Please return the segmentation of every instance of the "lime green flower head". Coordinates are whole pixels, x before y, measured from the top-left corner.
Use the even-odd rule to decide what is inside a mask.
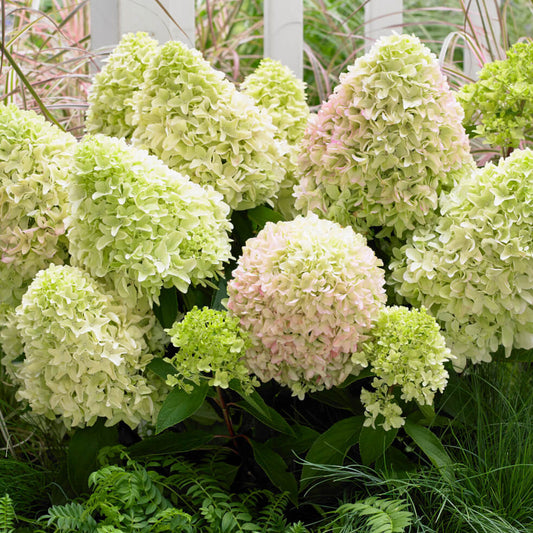
[[[95,77],[88,98],[89,107],[87,113],[86,126],[88,133],[100,133],[110,136],[129,139],[133,131],[132,121],[133,109],[132,96],[139,87],[143,80],[143,74],[152,57],[157,51],[158,43],[145,32],[125,34],[119,43],[107,60],[106,65]]]
[[[458,99],[465,111],[465,126],[472,131],[473,136],[482,136],[489,145],[517,148],[522,140],[533,140],[533,42],[519,42],[507,51],[507,59],[486,63],[480,71],[478,81],[464,86],[458,93]]]
[[[419,310],[395,306],[382,309],[371,334],[371,339],[363,345],[363,352],[370,364],[375,377],[372,384],[376,391],[371,397],[367,391],[363,396],[368,418],[366,424],[374,426],[377,414],[382,413],[386,419],[392,413],[398,414],[398,409],[394,408],[388,413],[382,406],[393,401],[394,397],[389,392],[384,396],[382,391],[391,391],[396,388],[401,389],[401,398],[406,401],[415,401],[421,405],[432,405],[436,391],[443,391],[447,383],[448,374],[443,365],[451,358],[450,350],[446,347],[445,340],[435,319],[423,308]],[[375,405],[375,413],[368,409],[369,402],[374,396],[382,399]],[[397,428],[398,418],[393,422],[388,419],[388,426]],[[361,357],[357,353],[353,358],[357,360]],[[378,410],[376,405],[380,405]]]
[[[216,71],[206,62],[198,51],[189,49],[182,43],[171,41],[162,46],[154,56],[144,75],[144,82],[135,96],[136,110],[133,120],[136,128],[131,142],[150,151],[171,168],[188,176],[193,181],[202,185],[209,185],[222,194],[226,203],[233,209],[241,210],[255,207],[270,200],[277,192],[285,174],[282,164],[285,147],[275,138],[276,130],[268,114],[254,106],[251,99],[238,91],[232,83],[225,79],[223,73]]]
[[[297,170],[300,146],[310,114],[309,108],[306,102],[305,84],[294,75],[289,68],[278,61],[266,57],[261,62],[256,70],[246,78],[241,85],[241,91],[251,97],[257,106],[265,109],[272,118],[272,122],[277,129],[276,138],[285,141],[288,145],[288,151],[285,158],[286,175],[274,200],[274,207],[288,219],[293,218],[297,213],[294,206],[295,200],[293,196],[294,185],[300,180]]]
[[[8,363],[20,387],[17,393],[19,399],[28,402],[33,412],[53,419],[59,415],[67,427],[92,425],[98,417],[104,417],[108,426],[123,421],[134,428],[142,421],[154,421],[160,401],[159,387],[164,384],[144,375],[145,367],[153,357],[148,353],[144,336],[150,325],[144,318],[133,315],[129,308],[110,295],[103,292],[101,286],[86,273],[74,267],[53,265],[37,274],[9,321],[9,335],[3,335],[3,341],[9,340]],[[17,345],[13,341],[15,335],[24,354],[23,360],[19,363],[13,362]]]
[[[228,218],[229,208],[211,187],[203,188],[169,168],[156,158],[139,149],[127,145],[125,141],[97,135],[84,138],[76,153],[69,193],[72,209],[68,233],[73,264],[84,267],[94,278],[107,277],[113,281],[115,290],[124,298],[132,299],[131,286],[140,294],[156,302],[162,287],[174,286],[185,293],[191,283],[202,284],[221,273],[223,264],[231,255],[228,231],[232,228]]]
[[[196,306],[186,314],[182,321],[176,322],[168,332],[171,337],[171,343],[180,350],[168,361],[177,369],[178,377],[173,376],[168,380],[169,385],[182,384],[183,379],[198,383],[203,373],[210,375],[209,384],[223,388],[228,388],[231,380],[238,380],[245,390],[251,391],[258,383],[256,379],[250,376],[250,372],[244,360],[245,353],[251,344],[248,334],[240,328],[238,318],[228,316],[227,312],[210,309],[206,307],[200,310]]]
[[[391,264],[392,273],[391,280],[397,292],[415,306],[423,305],[441,324],[449,347],[457,358],[453,365],[463,369],[468,359],[477,362],[491,360],[491,353],[503,345],[508,356],[513,348],[533,349],[533,248],[531,244],[533,225],[533,150],[516,150],[506,159],[501,159],[498,165],[489,164],[441,198],[441,216],[435,224],[417,229],[402,248],[395,251],[395,259]]]
[[[65,179],[71,163],[76,141],[73,136],[46,122],[43,117],[31,111],[20,110],[15,105],[0,105],[0,302],[10,306],[18,305],[27,287],[37,272],[52,263],[62,264],[67,256],[64,220],[67,215],[68,200],[65,185]]]
[[[405,232],[426,223],[438,207],[438,198],[441,191],[450,189],[454,183],[455,175],[465,167],[474,168],[466,134],[462,125],[463,112],[449,88],[435,56],[415,37],[407,35],[392,35],[379,40],[369,53],[356,60],[341,79],[328,101],[322,105],[315,120],[311,121],[304,136],[300,159],[301,181],[295,190],[297,208],[352,227],[369,238],[380,230],[380,237],[395,236],[401,239]]]

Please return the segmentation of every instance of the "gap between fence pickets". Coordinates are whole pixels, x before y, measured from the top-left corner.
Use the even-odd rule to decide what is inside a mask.
[[[195,43],[195,0],[90,0],[91,34],[91,46],[100,60],[115,47],[124,33],[140,31],[146,31],[161,43],[171,40],[179,40],[193,47]],[[264,56],[279,60],[290,68],[298,77],[303,78],[304,38],[303,32],[304,22],[304,13],[303,0],[264,0]],[[365,16],[365,38],[368,50],[379,37],[395,31],[401,34],[403,19],[403,0],[369,0],[364,2]],[[497,20],[499,0],[470,0],[468,5],[470,19],[478,30],[481,26],[482,17],[489,16],[491,20]],[[465,72],[473,78],[480,66],[472,53],[465,52]],[[494,23],[495,33],[491,38],[497,41],[499,37],[499,25]],[[487,41],[481,41],[481,46],[487,46]]]

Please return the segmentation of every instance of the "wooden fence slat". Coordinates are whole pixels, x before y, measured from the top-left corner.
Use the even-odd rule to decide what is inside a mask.
[[[113,48],[118,42],[124,33],[142,31],[146,31],[161,43],[171,40],[180,40],[193,48],[195,41],[195,0],[161,0],[161,3],[180,27],[179,29],[172,20],[154,0],[91,0],[90,4],[91,30],[91,49],[99,49],[103,47]]]
[[[370,0],[364,5],[365,21],[365,38],[367,50],[372,47],[376,40],[383,36],[388,35],[395,31],[402,34],[403,12],[403,0]]]
[[[303,0],[264,0],[264,56],[278,60],[291,69],[297,77],[303,78]]]

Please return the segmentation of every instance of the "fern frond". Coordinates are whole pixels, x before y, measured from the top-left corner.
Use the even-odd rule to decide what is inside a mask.
[[[300,522],[289,525],[284,531],[284,533],[310,533],[308,529]]]
[[[15,513],[13,504],[12,500],[8,494],[6,494],[0,498],[0,533],[11,533],[14,529],[15,517]]]
[[[404,501],[400,500],[381,499],[376,497],[370,497],[358,502],[343,504],[335,512],[342,517],[360,517],[364,520],[365,532],[372,533],[403,533],[407,527],[412,524],[413,514],[407,510],[407,505]]]
[[[57,532],[66,533],[76,532],[83,533],[94,533],[96,529],[96,523],[87,511],[84,506],[76,502],[72,502],[64,505],[53,506],[49,509],[47,514],[41,517],[41,520],[47,520],[47,527],[55,526]]]

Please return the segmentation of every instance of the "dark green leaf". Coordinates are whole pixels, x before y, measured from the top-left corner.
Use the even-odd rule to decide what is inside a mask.
[[[312,393],[310,397],[326,405],[328,405],[337,409],[341,409],[353,412],[355,410],[357,411],[352,414],[358,414],[357,408],[359,407],[359,402],[354,401],[354,397],[349,392],[349,391],[338,388],[333,388]]]
[[[214,295],[213,299],[211,303],[211,308],[219,311],[226,310],[222,304],[223,300],[228,297],[227,290],[227,281],[225,278],[221,278],[218,284],[218,290]]]
[[[355,382],[374,376],[374,373],[368,368],[361,370],[361,372],[357,375],[349,375],[344,382],[339,385],[338,388],[345,388]]]
[[[313,443],[320,435],[317,431],[307,426],[296,424],[291,426],[295,436],[293,437],[284,434],[273,437],[267,441],[268,445],[284,457],[294,458],[294,455],[303,455],[310,448]]]
[[[298,490],[296,480],[292,474],[287,471],[287,465],[279,454],[272,450],[268,445],[254,441],[250,439],[250,443],[253,449],[254,457],[257,463],[264,471],[272,483],[280,490],[289,492],[291,499],[296,506],[297,504],[297,494]]]
[[[146,438],[128,448],[128,454],[132,457],[180,453],[197,449],[206,445],[213,437],[212,433],[201,430],[192,430],[184,432],[167,432],[151,437]]]
[[[170,328],[176,320],[178,313],[178,306],[177,289],[174,287],[162,289],[159,298],[159,305],[154,305],[154,313],[159,321],[163,328]]]
[[[161,378],[166,381],[168,375],[173,375],[177,373],[176,369],[172,365],[161,358],[155,358],[145,367],[149,370],[153,372]]]
[[[98,469],[97,458],[98,452],[104,447],[118,444],[118,431],[116,427],[105,427],[103,419],[99,419],[94,426],[76,430],[70,441],[67,454],[67,463],[68,475],[70,483],[75,492],[79,494],[88,491],[88,486],[87,482],[90,474]]]
[[[254,229],[257,231],[261,230],[267,222],[273,222],[275,223],[286,219],[279,213],[266,206],[259,206],[254,208],[247,211],[248,218],[252,223],[254,225]]]
[[[440,471],[444,478],[451,482],[454,480],[453,463],[451,459],[438,437],[427,428],[419,425],[407,419],[404,428],[406,432],[413,440],[416,444]]]
[[[243,398],[243,402],[235,402],[238,406],[256,418],[269,427],[288,435],[294,436],[294,433],[291,427],[283,417],[276,411],[265,403],[257,391],[253,391],[250,395],[246,395],[238,382],[232,381],[230,384],[231,388]]]
[[[363,426],[360,433],[359,440],[359,448],[362,461],[364,465],[369,465],[373,463],[385,452],[395,439],[398,431],[397,429],[393,429],[386,431],[381,427],[373,428]]]
[[[173,426],[186,419],[197,411],[204,401],[209,387],[206,381],[202,381],[200,385],[193,384],[193,390],[189,393],[179,388],[173,388],[166,398],[161,408],[157,419],[156,428],[156,433],[160,433],[167,428]]]
[[[363,424],[364,416],[354,416],[342,420],[336,423],[316,439],[309,451],[306,457],[306,463],[322,464],[341,465],[350,448],[356,444]],[[301,479],[301,489],[307,486],[311,480],[312,476],[316,475],[316,471],[311,464],[304,464]]]

